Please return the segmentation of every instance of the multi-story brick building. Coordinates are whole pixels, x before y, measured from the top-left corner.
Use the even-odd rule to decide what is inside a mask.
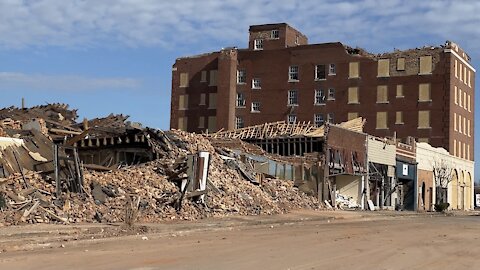
[[[224,130],[270,122],[284,120],[289,122],[308,121],[320,125],[327,121],[337,123],[360,116],[368,119],[364,131],[375,136],[417,137],[419,141],[446,148],[452,155],[473,161],[474,150],[474,108],[475,70],[472,66],[469,57],[457,44],[447,41],[443,46],[418,48],[381,54],[371,54],[361,49],[349,47],[339,43],[308,44],[307,37],[286,23],[250,26],[249,49],[225,48],[220,51],[196,56],[179,58],[174,65],[172,75],[171,128],[197,132]]]

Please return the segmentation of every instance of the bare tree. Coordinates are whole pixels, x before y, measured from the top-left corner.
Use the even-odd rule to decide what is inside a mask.
[[[448,185],[453,179],[453,167],[451,163],[444,159],[435,159],[433,162],[433,172],[435,181],[436,191],[436,199],[437,203],[447,202],[447,195]]]

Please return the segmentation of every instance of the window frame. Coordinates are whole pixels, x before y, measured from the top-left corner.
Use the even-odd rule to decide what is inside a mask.
[[[299,66],[297,65],[291,65],[289,66],[288,81],[291,82],[298,82],[299,80]],[[296,72],[295,70],[296,68]],[[295,75],[297,76],[294,76]]]
[[[315,65],[315,80],[318,81],[322,81],[327,79],[327,73],[326,68],[328,67],[324,64],[317,64],[319,65]],[[323,66],[323,75],[322,79],[319,75],[319,70],[322,70],[318,68],[320,67],[318,66]]]
[[[324,114],[314,114],[314,124],[316,127],[320,127],[320,126],[324,125],[325,121],[325,119],[323,115]]]
[[[290,124],[295,124],[297,121],[297,115],[295,114],[289,114],[287,117],[287,123]],[[291,118],[294,118],[293,122],[292,120],[291,122]]]
[[[236,108],[245,108],[246,106],[246,101],[244,93],[238,92],[236,94]]]
[[[326,103],[326,97],[324,89],[315,89],[314,94],[314,105],[325,105]],[[319,99],[322,102],[318,102]]]
[[[263,50],[264,46],[263,48],[263,39],[254,39],[254,50]]]
[[[329,76],[333,76],[336,75],[336,64],[332,63],[331,62],[328,66],[328,74]]]
[[[277,29],[273,29],[272,31],[271,29],[271,34],[270,38],[273,39],[278,39],[280,38],[279,34],[279,30]]]
[[[261,109],[261,103],[257,101],[255,101],[251,103],[251,112],[253,113],[257,113],[261,112],[260,107]]]
[[[294,89],[288,91],[287,104],[289,106],[298,106],[298,91]]]
[[[246,84],[247,79],[246,76],[247,78],[246,70],[244,69],[238,69],[237,72],[237,84],[242,85]]]
[[[329,88],[327,94],[327,100],[335,100],[335,88]],[[334,97],[331,97],[332,96]]]
[[[235,119],[235,129],[240,129],[245,127],[245,123],[244,122],[243,117],[239,116],[236,116]]]
[[[253,78],[252,81],[252,89],[261,89],[261,78]],[[256,82],[258,82],[258,86],[256,86]]]

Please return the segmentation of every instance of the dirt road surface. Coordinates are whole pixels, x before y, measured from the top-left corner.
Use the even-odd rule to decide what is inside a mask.
[[[265,217],[244,217],[176,223],[155,224],[142,227],[138,234],[110,237],[117,229],[106,225],[55,226],[50,225],[0,228],[0,269],[134,269],[138,270],[161,269],[447,269],[480,269],[480,216],[468,215],[449,216],[433,214],[413,214],[349,212],[327,212],[303,211],[285,215]]]

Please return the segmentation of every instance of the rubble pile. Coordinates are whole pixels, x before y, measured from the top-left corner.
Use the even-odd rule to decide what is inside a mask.
[[[137,201],[137,222],[151,222],[175,219],[192,220],[208,217],[218,217],[230,215],[251,215],[284,213],[292,209],[301,208],[319,209],[320,205],[315,197],[307,196],[293,186],[293,181],[265,178],[257,185],[249,181],[238,170],[227,165],[208,138],[201,135],[177,131],[172,131],[167,151],[161,158],[143,164],[127,166],[116,170],[106,171],[83,170],[83,193],[64,191],[57,197],[55,187],[55,182],[52,178],[42,176],[41,172],[26,172],[23,177],[20,173],[12,174],[0,182],[0,219],[7,225],[26,223],[59,223],[100,222],[115,223],[125,221],[128,202]],[[199,151],[209,151],[211,158],[209,163],[207,192],[203,201],[197,198],[183,199],[179,183],[175,177],[182,177],[184,173],[178,171],[179,165],[183,164],[187,154],[195,154]],[[153,144],[160,138],[167,139],[159,135],[149,137]]]

